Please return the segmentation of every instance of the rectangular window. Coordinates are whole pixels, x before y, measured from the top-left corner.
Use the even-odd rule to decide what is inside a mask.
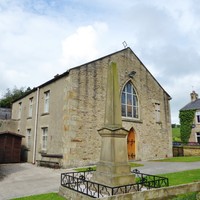
[[[49,101],[50,95],[50,91],[48,91],[44,93],[44,113],[48,113],[49,111]]]
[[[30,98],[29,101],[29,112],[28,116],[31,117],[32,117],[33,105],[33,98]]]
[[[197,132],[196,135],[196,140],[200,145],[200,132]]]
[[[27,141],[27,147],[30,148],[31,148],[31,129],[27,129],[27,135],[26,133],[27,138],[26,143]]]
[[[200,123],[200,112],[198,112],[200,111],[196,112],[196,119],[197,123]]]
[[[155,112],[156,122],[160,122],[161,121],[160,116],[160,104],[159,103],[155,103]]]
[[[18,119],[22,118],[21,117],[22,107],[22,101],[21,103],[20,101],[19,106]]]
[[[42,128],[42,150],[47,150],[47,142],[48,132],[48,128],[46,127],[44,128]]]

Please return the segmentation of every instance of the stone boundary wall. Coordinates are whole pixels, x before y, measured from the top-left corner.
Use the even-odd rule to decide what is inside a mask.
[[[140,192],[131,193],[113,196],[109,197],[99,198],[97,199],[106,200],[152,200],[158,200],[171,199],[169,198],[177,195],[186,193],[191,192],[200,192],[200,182],[194,182],[196,183],[182,184],[184,185],[173,186],[156,189],[148,190]],[[62,196],[68,199],[69,200],[82,200],[82,199],[86,200],[90,200],[95,199],[84,195],[83,195],[74,191],[61,186],[60,185],[59,194]]]
[[[185,146],[183,147],[184,155],[185,156],[200,156],[200,146]]]

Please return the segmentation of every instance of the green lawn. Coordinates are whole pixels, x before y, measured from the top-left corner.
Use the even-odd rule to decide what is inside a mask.
[[[132,166],[130,167],[138,167],[143,166],[143,164],[139,164],[134,162],[130,162],[128,163]],[[85,171],[90,167],[85,167],[83,168],[79,168],[73,169],[78,172]],[[93,169],[91,170],[96,170],[96,166],[93,166],[89,168]]]
[[[182,195],[178,195],[178,196],[171,199],[172,200],[198,200],[196,198],[197,192],[189,192],[191,193],[187,193]]]
[[[46,194],[36,195],[31,196],[18,198],[12,199],[13,200],[66,200],[66,199],[60,196],[56,193],[50,193]]]
[[[158,160],[154,160],[157,162],[195,162],[200,161],[200,156],[184,156],[182,157],[175,157],[164,159]]]
[[[172,133],[173,141],[180,142],[181,142],[180,135],[180,128],[172,128]]]
[[[145,166],[143,164],[139,164],[134,162],[130,162],[131,167],[136,167]]]
[[[190,170],[178,172],[166,174],[163,174],[159,175],[165,177],[169,179],[169,184],[170,186],[184,184],[200,181],[200,169],[196,169],[194,170]]]
[[[87,171],[90,167],[91,170],[96,170],[96,166],[93,166],[89,167],[75,168],[74,170],[77,172]]]

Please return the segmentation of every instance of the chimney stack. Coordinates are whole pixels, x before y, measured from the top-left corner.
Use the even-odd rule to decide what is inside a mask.
[[[191,100],[192,102],[198,99],[198,95],[195,91],[191,91],[193,92],[189,95],[191,95]]]

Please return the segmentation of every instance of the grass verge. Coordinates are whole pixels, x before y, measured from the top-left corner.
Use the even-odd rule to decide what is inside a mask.
[[[96,170],[96,166],[91,166],[93,167],[86,167],[73,169],[78,172],[84,171],[87,171],[88,168],[91,168],[92,170]],[[129,162],[129,164],[130,164],[132,168],[143,166],[145,166],[143,164],[139,164],[134,162]]]
[[[196,200],[197,198],[196,199],[197,193],[198,192],[190,192],[192,193],[188,193],[180,195],[179,195],[176,197],[172,198],[172,200]]]
[[[186,157],[182,156],[184,157],[175,157],[164,159],[159,160],[155,160],[155,161],[160,162],[196,162],[200,161],[200,156],[187,156],[189,157],[185,156]]]
[[[65,198],[60,196],[56,193],[50,193],[46,194],[36,195],[24,197],[12,199],[13,200],[66,200]]]
[[[165,177],[169,179],[169,185],[172,186],[177,185],[190,183],[200,181],[200,169],[196,169],[194,170],[189,170],[185,171],[177,172],[166,174],[162,174],[159,176]]]

